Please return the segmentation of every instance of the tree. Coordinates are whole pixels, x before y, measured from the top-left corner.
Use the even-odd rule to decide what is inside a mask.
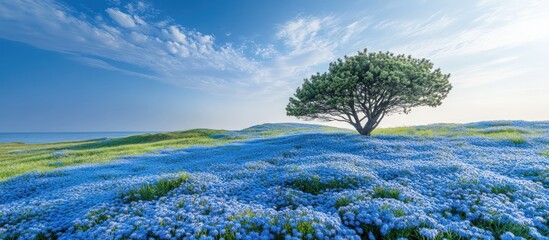
[[[411,108],[419,106],[439,106],[452,88],[448,80],[451,75],[442,73],[440,69],[433,69],[433,65],[428,59],[415,59],[410,56],[398,55],[388,52],[369,53],[366,49],[354,56],[344,58],[330,63],[328,72],[322,74],[317,73],[304,81],[303,85],[296,90],[294,97],[290,97],[286,110],[288,116],[295,116],[306,120],[315,119],[346,122],[352,125],[360,134],[369,136],[385,116],[396,113],[409,113]]]

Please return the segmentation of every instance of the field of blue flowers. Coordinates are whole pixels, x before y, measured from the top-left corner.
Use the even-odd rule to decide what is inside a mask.
[[[516,122],[484,122],[452,126],[452,134],[419,136],[403,135],[378,135],[370,138],[351,133],[338,133],[289,131],[286,135],[269,137],[262,133],[276,130],[279,126],[274,124],[257,127],[255,131],[233,131],[225,135],[250,134],[257,137],[220,146],[160,150],[139,156],[121,158],[106,164],[70,166],[51,171],[25,174],[0,182],[0,239],[400,239],[549,239],[549,122]],[[478,132],[521,132],[521,139],[496,138],[467,134],[472,129]],[[437,126],[425,127],[436,132]],[[297,130],[307,125],[296,125]]]

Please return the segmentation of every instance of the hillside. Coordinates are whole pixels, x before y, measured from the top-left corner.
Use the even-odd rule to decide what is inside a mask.
[[[549,239],[549,122],[500,121],[463,124],[443,124],[377,130],[370,139],[345,130],[307,124],[265,124],[238,131],[212,130],[205,129],[74,142],[43,144],[0,143],[0,228],[0,239],[148,239],[196,238],[201,239],[366,239],[372,237],[379,239],[396,239],[402,237],[413,239],[460,239],[481,238],[512,239],[516,236],[528,239]]]

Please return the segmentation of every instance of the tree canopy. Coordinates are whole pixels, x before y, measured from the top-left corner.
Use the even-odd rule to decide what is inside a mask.
[[[434,69],[433,63],[426,59],[418,59],[403,55],[398,55],[388,52],[369,52],[365,49],[354,56],[343,58],[331,63],[327,72],[321,74],[317,73],[305,79],[302,86],[298,88],[286,107],[287,115],[305,119],[316,119],[328,121],[338,121],[350,123],[361,135],[370,135],[384,117],[391,114],[400,113],[409,113],[412,107],[425,106],[435,107],[439,106],[452,88],[449,79],[450,75],[442,73],[440,69]]]

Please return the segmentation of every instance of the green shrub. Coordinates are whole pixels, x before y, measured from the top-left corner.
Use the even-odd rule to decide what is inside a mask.
[[[335,203],[335,208],[338,209],[341,207],[348,206],[351,202],[352,204],[352,200],[348,197],[340,197],[342,198],[338,198]]]
[[[303,192],[312,194],[317,195],[326,190],[331,189],[340,189],[349,188],[357,184],[357,180],[352,178],[346,177],[340,180],[336,179],[332,179],[328,181],[323,182],[318,176],[312,176],[314,177],[297,179],[287,185],[291,187],[299,190]]]
[[[382,206],[381,205],[381,210],[388,210],[396,217],[400,217],[405,216],[405,214],[403,210],[401,209],[391,209],[389,205],[390,204],[386,204]]]
[[[172,179],[159,179],[156,183],[152,184],[147,184],[143,185],[139,188],[128,192],[121,196],[125,202],[130,202],[135,201],[142,200],[146,201],[153,200],[161,196],[165,196],[168,192],[180,186],[184,183],[187,182],[190,177],[190,175],[186,173],[182,173],[179,177]]]
[[[491,188],[491,193],[496,194],[506,194],[510,193],[515,192],[515,188],[514,190],[511,186],[506,185],[504,186],[495,186]]]
[[[373,225],[365,225],[365,224],[361,226],[363,230],[362,239],[368,239],[368,235],[370,232],[374,235],[375,239],[395,240],[400,238],[424,240],[428,240],[423,236],[419,233],[420,227],[407,228],[399,229],[393,229],[389,231],[386,235],[382,235],[379,226]],[[435,240],[440,240],[444,239],[449,240],[462,240],[467,239],[460,236],[460,235],[454,232],[442,232],[438,234],[435,238]],[[426,225],[421,227],[427,227]]]
[[[527,140],[523,137],[513,137],[509,138],[509,142],[510,141],[513,143],[518,144],[522,144],[527,142]]]
[[[390,189],[383,186],[377,186],[373,188],[374,192],[372,196],[372,198],[388,198],[399,199],[400,193],[398,189]]]
[[[477,227],[482,229],[491,231],[496,239],[498,239],[500,235],[504,234],[506,232],[511,232],[516,236],[523,237],[527,239],[532,239],[529,233],[529,227],[527,226],[514,223],[502,223],[496,220],[486,220],[478,219],[471,222],[473,226]]]

